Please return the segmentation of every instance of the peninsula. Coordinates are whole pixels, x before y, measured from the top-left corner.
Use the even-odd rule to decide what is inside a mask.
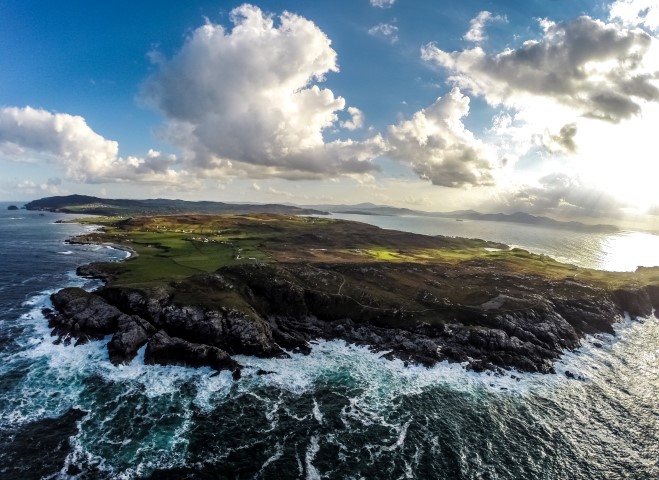
[[[381,350],[389,357],[426,365],[443,361],[460,362],[475,370],[515,369],[530,372],[553,373],[553,362],[566,351],[578,347],[587,334],[613,333],[613,325],[625,311],[632,316],[648,316],[659,306],[659,268],[639,268],[635,273],[613,273],[580,268],[521,250],[482,240],[429,236],[382,229],[365,224],[327,218],[269,214],[237,215],[177,215],[121,218],[110,217],[85,220],[104,228],[70,240],[78,243],[111,244],[133,253],[125,262],[88,264],[77,269],[80,275],[103,279],[106,285],[91,293],[78,288],[66,288],[52,295],[54,309],[46,312],[57,341],[80,343],[113,335],[107,346],[112,363],[130,363],[145,344],[145,363],[190,365],[232,370],[237,379],[241,367],[231,356],[239,354],[284,358],[292,352],[308,352],[314,339],[339,339]]]

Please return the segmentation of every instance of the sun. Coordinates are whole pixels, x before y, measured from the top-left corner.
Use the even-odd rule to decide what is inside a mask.
[[[621,202],[621,207],[644,212],[653,206],[659,205],[659,189],[657,184],[659,177],[659,152],[656,147],[657,138],[656,127],[659,122],[659,108],[653,107],[645,110],[642,116],[630,119],[617,124],[608,123],[596,120],[580,121],[578,135],[579,148],[574,164],[577,168],[580,178]]]

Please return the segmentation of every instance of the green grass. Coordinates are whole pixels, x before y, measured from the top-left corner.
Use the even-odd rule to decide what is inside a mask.
[[[402,255],[396,251],[382,247],[374,247],[369,249],[365,249],[364,253],[371,256],[374,260],[379,261],[400,261],[407,257]]]
[[[178,281],[199,273],[213,272],[222,266],[268,260],[268,256],[258,247],[260,240],[250,233],[223,235],[216,233],[222,231],[224,225],[200,223],[196,221],[186,222],[176,217],[156,217],[133,224],[110,217],[83,219],[83,223],[101,224],[105,227],[105,241],[110,241],[133,249],[139,255],[125,262],[125,268],[114,269],[114,284],[123,286],[146,287],[166,285],[174,281]]]
[[[78,221],[85,223],[103,225],[105,232],[96,241],[112,242],[131,248],[140,255],[123,263],[107,265],[107,269],[113,276],[111,284],[141,288],[170,285],[197,275],[216,271],[225,266],[268,263],[281,265],[307,263],[321,265],[392,265],[391,277],[377,279],[367,275],[329,275],[338,279],[318,288],[334,293],[345,278],[342,292],[366,303],[375,301],[390,305],[400,304],[406,308],[423,308],[408,293],[422,290],[435,277],[413,273],[415,264],[422,268],[437,266],[443,271],[448,270],[456,280],[446,281],[441,289],[430,289],[439,297],[446,297],[455,302],[470,304],[486,301],[497,294],[530,284],[537,288],[552,282],[571,280],[607,290],[659,283],[659,269],[648,269],[633,273],[613,273],[584,269],[558,262],[546,256],[535,255],[521,249],[489,251],[484,248],[502,246],[479,240],[427,236],[381,229],[365,224],[322,218],[275,215],[174,215],[134,218],[98,217]],[[214,304],[242,305],[244,301],[234,292],[198,287],[187,292],[176,293],[187,300],[202,296]],[[568,282],[561,287],[566,293],[575,287]]]

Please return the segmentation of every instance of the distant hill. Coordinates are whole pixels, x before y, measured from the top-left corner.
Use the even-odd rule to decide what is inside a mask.
[[[194,213],[209,214],[229,213],[234,214],[268,213],[298,215],[326,215],[330,212],[335,213],[370,215],[413,215],[418,216],[504,222],[543,226],[574,231],[611,233],[619,231],[617,226],[600,224],[594,225],[573,221],[561,221],[543,216],[537,216],[521,212],[509,214],[500,213],[492,214],[485,214],[470,210],[464,210],[448,212],[428,212],[368,203],[362,203],[354,205],[319,205],[299,206],[285,204],[230,203],[207,201],[192,201],[165,199],[111,199],[82,195],[48,197],[30,202],[24,206],[29,210],[42,210],[59,212],[116,216],[160,215]]]
[[[448,212],[430,212],[420,211],[404,208],[399,208],[369,203],[362,203],[355,205],[321,205],[307,206],[307,208],[319,208],[333,213],[371,215],[410,215],[431,217],[463,219],[483,221],[491,221],[516,223],[585,232],[592,232],[611,233],[619,231],[619,228],[613,225],[601,224],[596,225],[573,221],[560,221],[544,216],[537,216],[522,212],[517,212],[510,214],[499,213],[493,214],[485,214],[472,210],[464,210]]]
[[[327,215],[326,211],[287,205],[271,204],[240,204],[206,201],[191,201],[164,199],[148,199],[144,200],[128,199],[108,199],[83,195],[70,195],[49,197],[33,201],[26,204],[27,210],[40,210],[70,213],[116,216],[158,215],[193,213],[206,214],[217,214],[226,213],[235,214],[268,213],[296,215]]]
[[[306,208],[318,208],[329,212],[336,213],[372,215],[404,215],[427,216],[438,216],[440,213],[419,211],[406,208],[401,208],[382,205],[378,205],[371,203],[359,203],[361,204],[349,205],[333,205],[329,204],[308,206],[303,206]]]
[[[510,214],[496,213],[498,214],[483,214],[471,211],[465,212],[448,212],[445,216],[453,218],[459,218],[484,221],[492,221],[527,224],[579,231],[610,233],[619,231],[619,228],[613,225],[601,224],[586,224],[581,222],[571,221],[560,221],[544,216],[537,216],[521,212],[517,212]]]

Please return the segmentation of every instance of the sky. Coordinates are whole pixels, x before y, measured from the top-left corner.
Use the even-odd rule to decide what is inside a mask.
[[[340,0],[317,2],[288,0],[247,3],[224,1],[68,1],[0,0],[0,199],[19,201],[74,192],[116,198],[170,198],[243,202],[288,202],[298,204],[352,204],[367,202],[431,211],[474,209],[485,212],[525,212],[558,218],[659,220],[657,125],[659,121],[659,3],[654,0],[465,0],[458,2],[431,0]]]

